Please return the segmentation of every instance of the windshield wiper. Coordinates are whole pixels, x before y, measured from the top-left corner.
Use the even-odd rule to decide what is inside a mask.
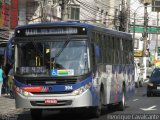
[[[61,50],[55,55],[54,59],[60,56],[60,55],[66,47],[68,45],[69,41],[68,39],[64,44]]]
[[[59,57],[68,44],[69,42],[69,40],[67,40],[64,44],[62,48],[55,56],[56,57],[51,58],[52,63],[51,61],[52,65],[53,63],[53,70],[54,68],[56,65],[55,66],[56,62],[56,58]]]

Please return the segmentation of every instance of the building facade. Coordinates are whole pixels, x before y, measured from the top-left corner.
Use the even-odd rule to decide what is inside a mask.
[[[108,27],[108,28],[115,29],[123,31],[127,31],[123,29],[127,27],[127,13],[124,11],[128,11],[129,0],[64,0],[12,0],[0,0],[0,40],[1,42],[5,41],[5,42],[9,39],[9,35],[13,32],[8,32],[13,30],[17,25],[21,25],[28,24],[52,21],[69,20],[78,20],[84,22],[89,22],[94,23],[101,24]]]
[[[63,0],[23,0],[19,0],[19,8],[18,6],[19,12],[19,18],[18,25],[36,23],[40,22],[53,21],[57,21],[62,20],[62,15],[65,15],[65,20],[78,20],[86,22],[91,22],[95,23],[102,24],[110,28],[117,29],[119,29],[120,24],[120,20],[119,20],[121,13],[121,12],[125,6],[122,6],[122,1],[124,1],[124,4],[129,3],[128,0],[102,0],[88,0],[90,1],[82,0],[67,0],[66,3],[63,3]],[[64,10],[62,9],[64,6]]]

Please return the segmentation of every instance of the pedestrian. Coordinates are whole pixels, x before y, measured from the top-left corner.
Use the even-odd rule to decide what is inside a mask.
[[[13,89],[14,86],[13,85],[14,80],[13,82],[14,78],[14,73],[13,68],[14,66],[12,64],[12,67],[9,72],[8,75],[8,84],[10,95],[11,98],[14,98]]]
[[[8,96],[9,94],[8,85],[8,81],[7,76],[5,72],[5,69],[3,67],[3,72],[4,70],[3,75],[3,83],[5,95]]]
[[[2,65],[0,68],[0,97],[2,93],[2,89],[3,79],[3,74]]]

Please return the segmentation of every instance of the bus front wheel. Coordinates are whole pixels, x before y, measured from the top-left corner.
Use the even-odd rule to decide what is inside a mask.
[[[94,107],[92,114],[93,112],[93,117],[96,117],[97,118],[101,116],[102,110],[102,102],[103,92],[101,90],[100,94],[98,106],[95,108]]]
[[[30,111],[32,119],[33,120],[41,119],[42,115],[42,109],[30,109]]]

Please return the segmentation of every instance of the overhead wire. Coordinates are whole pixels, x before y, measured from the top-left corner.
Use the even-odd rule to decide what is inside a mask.
[[[101,17],[102,16],[102,13],[99,11],[99,12],[97,12],[97,9],[94,8],[89,5],[89,4],[86,4],[85,2],[80,2],[79,0],[76,0],[81,5],[81,7],[83,7],[83,9],[84,9],[90,12],[89,13],[90,13],[97,16],[97,17]],[[114,17],[114,16],[107,14],[107,16]],[[95,14],[96,13],[96,14]],[[104,14],[104,13],[103,13]],[[98,15],[98,16],[97,15]]]
[[[85,18],[87,15],[88,19],[96,20],[95,21],[108,20],[116,20],[114,19],[110,19],[102,18],[102,16],[98,16],[100,17],[96,19],[94,18],[92,17],[94,16],[89,16],[89,15],[81,11],[80,15],[81,14],[82,16],[82,13]]]
[[[133,4],[137,3],[138,0],[134,0],[133,2],[131,1],[130,5],[134,5]]]
[[[108,5],[103,3],[100,1],[97,2],[100,3],[102,5],[112,9],[117,9],[118,6],[112,7]],[[88,3],[87,0],[86,3]]]
[[[132,4],[131,2],[131,6],[130,11],[132,11],[132,15],[130,15],[130,19],[136,19],[134,20],[141,22],[139,21],[144,21],[144,11],[141,9],[144,9],[144,6],[140,4],[141,3],[137,0],[133,0],[135,1],[131,0]],[[148,16],[148,20],[149,22],[153,20],[157,20],[157,14],[153,14],[153,13],[149,8]],[[135,17],[137,18],[134,18],[134,14],[136,11],[136,16]],[[140,10],[140,6],[142,6],[141,8]]]

